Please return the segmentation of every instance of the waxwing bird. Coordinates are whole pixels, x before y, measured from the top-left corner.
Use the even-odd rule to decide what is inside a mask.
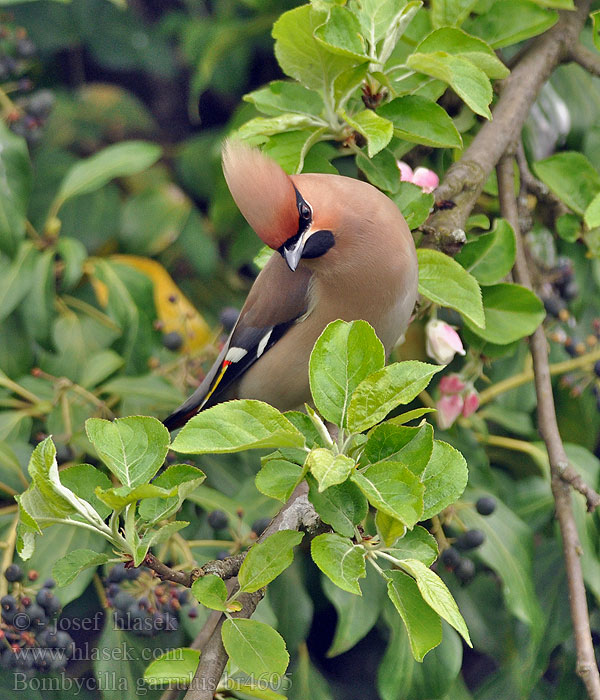
[[[251,398],[264,401],[281,410],[295,409],[310,401],[308,362],[314,344],[327,324],[337,319],[348,321],[363,319],[370,323],[383,343],[388,354],[406,328],[417,297],[418,268],[415,247],[409,228],[397,207],[389,198],[368,183],[347,177],[329,174],[287,175],[280,166],[258,150],[230,140],[223,148],[223,166],[227,184],[240,211],[264,243],[276,251],[255,280],[235,326],[216,361],[192,396],[163,423],[171,430],[179,427],[200,410],[232,398]]]

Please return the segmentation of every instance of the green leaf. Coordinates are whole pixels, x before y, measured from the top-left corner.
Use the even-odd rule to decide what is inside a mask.
[[[381,510],[377,510],[375,517],[375,524],[382,541],[387,546],[391,546],[400,537],[406,533],[406,526],[400,521]]]
[[[124,360],[117,353],[112,350],[103,350],[90,356],[83,365],[79,383],[84,387],[90,389],[94,388],[105,380],[124,365]]]
[[[218,454],[242,451],[246,449],[286,447],[303,447],[305,438],[284,415],[266,403],[254,400],[235,400],[222,403],[201,412],[192,418],[181,430],[170,448],[179,452],[195,454],[213,453]]]
[[[448,25],[460,26],[469,15],[471,11],[477,4],[478,0],[432,0],[431,7],[431,20],[434,28],[442,27]]]
[[[426,653],[441,643],[442,637],[442,628],[439,615],[424,601],[416,582],[409,576],[401,571],[389,571],[387,575],[388,579],[388,595],[404,622],[409,638],[412,652],[416,661],[422,661]]]
[[[317,487],[316,481],[309,477],[308,481],[310,486],[309,499],[324,522],[332,526],[335,531],[346,537],[351,537],[355,535],[354,527],[366,518],[368,511],[368,501],[357,486],[350,481],[330,487],[321,493]]]
[[[485,322],[480,289],[476,279],[471,275],[457,262],[445,254],[435,250],[419,248],[417,252],[419,267],[419,292],[433,302],[456,310],[478,327],[484,327]]]
[[[600,10],[597,10],[589,14],[592,20],[593,33],[592,31],[593,41],[595,46],[598,51],[600,51]]]
[[[362,595],[358,580],[366,576],[365,561],[365,551],[360,547],[356,546],[348,539],[333,533],[324,533],[314,538],[311,543],[311,555],[315,563],[319,568],[335,585],[344,590],[358,595]]]
[[[236,137],[243,140],[250,140],[254,137],[259,136],[269,136],[283,132],[306,128],[314,125],[314,119],[305,114],[293,113],[286,113],[269,118],[256,117],[242,125],[236,132]]]
[[[293,562],[293,549],[302,541],[303,533],[291,530],[281,530],[274,533],[261,542],[254,544],[246,556],[239,570],[238,579],[241,591],[252,593],[266,585],[284,571]]]
[[[105,464],[124,486],[134,487],[145,483],[153,477],[163,463],[169,448],[169,433],[162,423],[153,417],[143,416],[133,416],[110,421],[93,417],[86,421],[86,431],[90,441]]]
[[[430,193],[426,193],[418,186],[408,182],[401,182],[395,187],[398,191],[392,195],[392,199],[397,205],[401,211],[410,229],[413,230],[417,228],[427,220],[434,204],[434,196]]]
[[[242,99],[255,105],[258,110],[270,116],[275,116],[286,113],[296,113],[316,115],[320,115],[323,109],[323,101],[319,94],[295,82],[278,80],[271,82],[266,86],[245,95]]]
[[[588,158],[579,152],[561,152],[533,164],[534,172],[568,207],[581,216],[585,215],[586,210],[594,198],[600,191],[600,176]]]
[[[172,464],[152,481],[152,485],[167,490],[175,489],[176,495],[171,498],[146,498],[139,504],[138,513],[144,520],[154,523],[169,517],[179,510],[183,502],[206,478],[204,473],[196,467],[186,464]]]
[[[321,492],[327,489],[332,485],[339,484],[345,481],[355,466],[355,461],[342,454],[334,455],[331,450],[324,448],[316,448],[311,451],[307,457],[306,465],[317,480],[319,484],[318,490]]]
[[[276,134],[270,137],[267,143],[263,148],[263,152],[276,160],[287,173],[292,174],[300,173],[304,167],[306,157],[311,149],[319,140],[325,131],[324,127],[320,128],[305,129],[300,131],[290,131],[283,133]],[[272,253],[271,249],[267,250]]]
[[[36,256],[31,287],[25,299],[24,304],[28,311],[23,317],[24,323],[29,333],[33,338],[41,343],[46,343],[50,335],[52,321],[54,317],[54,307],[56,296],[56,287],[54,267],[55,250],[48,249]]]
[[[60,587],[66,586],[74,580],[80,572],[87,568],[96,567],[107,562],[110,558],[107,554],[101,553],[86,549],[76,549],[59,559],[54,565],[52,570],[53,576]]]
[[[581,221],[579,217],[574,214],[567,213],[558,217],[555,221],[555,229],[558,235],[564,240],[570,242],[574,242],[581,236],[582,230]]]
[[[341,654],[349,650],[368,634],[377,621],[386,598],[385,583],[382,577],[373,568],[369,567],[365,578],[361,581],[362,595],[355,595],[339,588],[326,576],[322,577],[321,584],[324,592],[335,608],[337,615],[334,638],[327,652],[327,657],[333,657]]]
[[[90,157],[71,166],[62,181],[53,206],[57,210],[68,199],[99,189],[114,178],[133,175],[150,167],[160,158],[162,150],[159,145],[138,141],[129,141],[110,146]]]
[[[314,36],[328,51],[362,61],[366,61],[370,58],[365,51],[365,42],[361,35],[361,28],[357,17],[345,7],[332,6],[327,19],[325,23],[315,29]]]
[[[288,667],[289,657],[283,638],[270,626],[255,620],[236,618],[228,618],[222,625],[222,638],[224,647],[234,664],[247,674],[257,677],[263,676],[267,677],[274,674],[283,675]]]
[[[173,534],[188,526],[190,523],[186,521],[173,521],[161,527],[157,530],[151,530],[147,531],[137,544],[134,551],[134,566],[140,566],[144,560],[150,548],[151,547],[165,542],[171,538]]]
[[[34,281],[34,269],[39,255],[30,241],[25,241],[20,246],[14,259],[9,263],[0,258],[0,320],[6,318],[18,305],[29,292]]]
[[[414,53],[409,56],[406,63],[409,68],[446,82],[469,107],[476,113],[491,120],[491,113],[488,106],[492,99],[493,94],[490,82],[485,72],[463,57],[453,55],[445,51],[436,51],[429,53]]]
[[[110,514],[112,509],[98,499],[95,493],[96,488],[107,489],[111,487],[111,482],[107,475],[92,465],[86,464],[78,464],[60,470],[59,472],[61,483],[75,493],[77,496],[90,503],[102,518],[106,518]]]
[[[326,13],[315,10],[309,5],[304,5],[284,13],[273,25],[272,34],[275,40],[275,55],[284,73],[297,80],[305,86],[320,93],[323,97],[331,95],[334,81],[344,73],[357,66],[357,59],[332,53],[314,37],[315,30],[326,21]]]
[[[351,116],[344,114],[344,118],[350,126],[366,138],[369,158],[373,157],[387,146],[391,140],[394,133],[394,128],[392,122],[380,115],[369,109],[364,110]]]
[[[291,495],[299,480],[302,473],[302,467],[287,460],[281,459],[272,459],[265,462],[255,478],[256,488],[262,493],[267,496],[281,501],[285,503]]]
[[[444,51],[456,56],[461,56],[483,70],[489,78],[499,79],[507,77],[511,73],[495,54],[493,49],[484,41],[468,34],[460,29],[451,27],[442,27],[429,34],[416,48],[416,52],[425,53],[440,51]]]
[[[472,648],[472,645],[467,627],[450,592],[444,583],[437,575],[421,562],[415,559],[402,560],[402,568],[414,577],[420,592],[425,602],[457,631]]]
[[[422,479],[425,486],[423,519],[427,519],[438,513],[446,507],[455,502],[462,494],[466,486],[468,478],[468,470],[466,461],[460,452],[445,442],[434,440],[432,456],[423,474]]]
[[[438,558],[438,547],[435,539],[423,526],[415,526],[414,530],[408,531],[390,548],[386,551],[398,560],[407,559],[416,559],[422,562],[426,566],[430,566]]]
[[[152,687],[168,684],[187,686],[192,680],[198,666],[200,655],[200,651],[195,649],[185,648],[177,648],[168,651],[151,662],[144,671],[144,681]]]
[[[584,214],[584,218],[586,225],[591,229],[600,226],[600,191],[590,203],[587,207]]]
[[[174,496],[177,491],[176,487],[169,489],[163,489],[153,484],[143,484],[133,487],[128,486],[114,487],[108,489],[96,488],[96,495],[100,500],[114,510],[122,510],[125,506],[145,498],[160,498],[165,499]]]
[[[382,368],[385,363],[385,354],[383,346],[370,325],[364,321],[354,321],[350,323],[338,319],[327,326],[318,339],[311,354],[309,365],[309,376],[311,392],[317,409],[325,419],[339,426],[345,426],[347,412],[351,394],[364,379],[373,372]]]
[[[12,256],[17,250],[21,241],[25,235],[25,222],[32,182],[32,170],[26,141],[12,132],[2,120],[0,124],[0,250]]]
[[[485,328],[477,328],[467,318],[466,323],[472,332],[489,342],[501,345],[505,345],[533,333],[543,320],[545,316],[545,311],[542,303],[534,293],[522,286],[509,283],[503,283],[482,288],[485,319]]]
[[[429,383],[432,376],[442,370],[442,366],[436,366],[417,361],[407,361],[390,365],[372,374],[361,382],[352,393],[348,407],[348,428],[353,432],[361,432],[371,427],[382,420],[388,413],[399,405],[410,403]]]
[[[411,528],[420,520],[423,510],[423,500],[424,488],[418,477],[413,474],[406,466],[399,462],[387,461],[369,467],[363,473],[355,472],[350,478],[363,492],[373,507],[381,510]]]
[[[407,141],[434,147],[462,148],[462,139],[452,120],[443,108],[433,101],[416,95],[406,95],[395,99],[379,108],[377,113],[386,119],[391,121],[393,125],[394,135]]]
[[[226,602],[228,595],[227,589],[223,580],[217,575],[209,574],[196,579],[192,585],[191,590],[196,600],[206,607],[216,610],[224,611],[227,609]]]
[[[419,427],[410,427],[394,425],[387,422],[373,429],[365,445],[361,459],[361,467],[364,463],[372,465],[386,460],[399,461],[409,468],[415,475],[420,476],[424,471],[430,459],[433,449],[433,429],[431,425],[426,423]]]
[[[544,9],[531,0],[497,0],[490,8],[464,24],[470,33],[480,37],[495,49],[511,45],[540,34],[544,32],[556,23],[558,16],[556,12]]]
[[[350,4],[350,8],[359,20],[363,36],[367,39],[372,52],[376,52],[379,62],[384,63],[412,18],[423,2],[404,2],[400,3],[395,0],[353,0]],[[377,51],[379,42],[384,39],[383,43]]]
[[[473,275],[480,285],[493,285],[503,279],[510,271],[514,264],[516,253],[516,244],[514,231],[508,222],[503,219],[496,219],[494,229],[490,233],[478,235],[475,239],[465,244],[455,258],[467,271]]]
[[[382,190],[389,192],[394,192],[398,190],[400,186],[400,173],[394,156],[388,149],[384,149],[373,158],[369,159],[361,152],[356,155],[356,165],[366,176],[370,183]]]
[[[423,416],[429,413],[435,412],[435,409],[431,408],[420,408],[418,409],[414,409],[388,419],[387,424],[395,425],[400,426],[410,421],[421,418]]]

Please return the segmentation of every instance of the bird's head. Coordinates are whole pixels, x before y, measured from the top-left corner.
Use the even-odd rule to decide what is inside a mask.
[[[277,163],[256,149],[237,141],[226,141],[223,150],[223,169],[229,189],[239,209],[247,221],[264,243],[281,254],[291,270],[295,271],[302,258],[316,258],[322,255],[334,245],[334,236],[331,230],[318,226],[320,208],[306,198],[295,183],[295,177],[287,175]]]

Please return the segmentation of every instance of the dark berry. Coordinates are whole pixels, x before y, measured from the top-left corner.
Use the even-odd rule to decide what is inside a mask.
[[[240,313],[238,309],[234,307],[226,307],[222,309],[219,318],[220,322],[227,333],[231,332],[236,323]]]
[[[6,648],[0,656],[0,667],[7,670],[15,668],[17,660],[15,652],[11,649]]]
[[[208,515],[208,524],[215,530],[225,529],[228,525],[228,516],[223,511],[219,510],[213,510]]]
[[[184,589],[181,589],[177,591],[177,598],[180,604],[183,605],[187,603],[188,602],[189,594],[188,590]]]
[[[130,567],[132,568],[125,568],[125,579],[128,580],[135,580],[139,577],[140,573],[140,569],[135,567]]]
[[[125,591],[120,591],[116,596],[114,600],[114,607],[119,609],[125,612],[131,605],[135,603],[135,598],[130,594]]]
[[[547,313],[554,317],[558,317],[560,312],[565,308],[565,304],[563,300],[553,294],[552,296],[544,297],[542,300]]]
[[[114,597],[118,594],[120,589],[117,583],[110,583],[107,589],[107,593],[109,597],[114,599]]]
[[[474,577],[476,571],[474,562],[470,559],[466,558],[462,558],[454,570],[454,573],[459,580],[463,583],[467,583],[471,581]]]
[[[474,549],[482,545],[485,540],[485,536],[483,532],[479,530],[473,529],[464,533],[457,539],[456,546],[462,550],[467,550]]]
[[[15,617],[17,613],[17,609],[8,609],[2,608],[1,618],[3,622],[4,622],[8,625],[12,625],[14,621]]]
[[[27,614],[29,618],[29,627],[34,629],[42,627],[46,625],[47,621],[46,613],[43,608],[39,605],[33,604],[29,609]]]
[[[23,571],[20,566],[14,563],[7,567],[4,573],[5,578],[10,582],[18,582],[22,580],[24,575]]]
[[[123,562],[119,562],[111,569],[108,575],[107,579],[109,583],[119,583],[124,580],[126,574],[126,570]]]
[[[259,537],[264,531],[269,524],[271,520],[270,518],[262,518],[257,520],[252,524],[251,528],[254,533]]]
[[[67,663],[67,656],[63,653],[53,653],[52,658],[50,665],[51,670],[56,671],[60,671],[64,669]]]
[[[3,610],[11,610],[16,609],[16,600],[14,596],[9,594],[4,596],[0,599],[0,604]]]
[[[574,280],[570,280],[562,289],[562,296],[565,300],[570,301],[578,297],[579,295],[579,286]]]
[[[56,648],[63,650],[66,657],[69,658],[74,654],[75,648],[75,644],[71,636],[67,632],[61,631],[56,632]]]
[[[180,333],[176,331],[172,331],[163,335],[162,340],[164,347],[172,351],[176,351],[180,350],[183,344],[184,340]]]
[[[495,511],[496,507],[496,501],[493,497],[487,496],[478,499],[476,503],[476,509],[478,513],[484,516],[490,515]]]
[[[44,119],[48,116],[54,103],[54,94],[48,90],[39,90],[32,94],[28,99],[27,108],[28,113],[35,117],[38,117]]]
[[[596,376],[600,377],[600,360],[594,364],[594,372],[596,375]]]
[[[56,586],[56,582],[53,578],[49,578],[44,581],[43,586],[43,587],[47,588],[52,589]]]
[[[454,569],[460,561],[461,559],[460,555],[454,547],[449,547],[441,553],[441,560],[444,565],[445,566],[450,569]]]

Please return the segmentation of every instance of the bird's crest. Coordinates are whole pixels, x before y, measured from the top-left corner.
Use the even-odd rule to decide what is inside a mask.
[[[273,249],[277,249],[298,231],[299,219],[294,186],[290,178],[277,163],[256,149],[248,146],[239,141],[227,140],[223,148],[223,169],[229,189],[238,207],[245,218],[264,243]]]

